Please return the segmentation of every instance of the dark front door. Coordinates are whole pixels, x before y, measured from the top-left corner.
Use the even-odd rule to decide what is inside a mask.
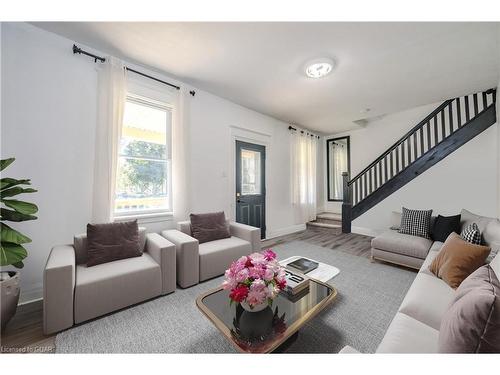
[[[261,228],[261,238],[265,238],[265,158],[265,146],[240,141],[236,141],[236,220],[237,222]]]

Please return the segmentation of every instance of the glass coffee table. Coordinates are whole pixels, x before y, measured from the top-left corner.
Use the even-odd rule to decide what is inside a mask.
[[[296,339],[299,329],[335,300],[337,293],[335,288],[318,280],[310,279],[308,288],[291,297],[282,292],[274,300],[272,306],[258,312],[248,312],[243,309],[240,304],[234,303],[230,306],[229,292],[219,288],[205,293],[197,298],[196,303],[198,307],[202,312],[231,343],[239,352],[254,353],[260,353],[279,352],[284,350]]]

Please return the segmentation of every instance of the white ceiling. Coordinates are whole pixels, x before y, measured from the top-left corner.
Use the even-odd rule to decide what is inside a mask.
[[[352,121],[398,111],[493,87],[498,83],[500,71],[499,23],[181,23],[82,23],[34,23],[39,27],[51,31],[110,54],[163,71],[200,88],[262,113],[323,133],[333,133],[359,126]],[[331,57],[338,63],[331,75],[319,80],[307,78],[302,71],[305,61],[318,57]],[[367,108],[372,108],[368,114],[362,111]]]

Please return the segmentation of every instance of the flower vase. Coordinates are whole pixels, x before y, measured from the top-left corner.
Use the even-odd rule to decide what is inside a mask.
[[[241,302],[241,307],[242,305],[243,309],[249,312],[259,312],[263,310],[270,305],[267,303],[269,302],[265,301],[263,303],[256,305],[251,306],[246,302]]]
[[[235,326],[239,335],[239,338],[245,341],[252,341],[261,339],[270,335],[273,331],[273,312],[267,305],[265,308],[258,312],[254,310],[248,311],[242,308],[239,308],[240,312],[236,317]]]

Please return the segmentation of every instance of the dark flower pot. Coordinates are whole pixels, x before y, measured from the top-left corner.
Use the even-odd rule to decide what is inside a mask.
[[[243,311],[239,319],[239,328],[241,333],[244,338],[252,340],[267,336],[272,333],[273,313],[270,307],[266,307],[266,308],[262,310],[257,312],[253,312]]]
[[[19,299],[20,290],[19,281],[19,272],[15,271],[2,271],[0,274],[1,304],[1,331],[4,331],[6,325],[13,316],[15,315]]]

